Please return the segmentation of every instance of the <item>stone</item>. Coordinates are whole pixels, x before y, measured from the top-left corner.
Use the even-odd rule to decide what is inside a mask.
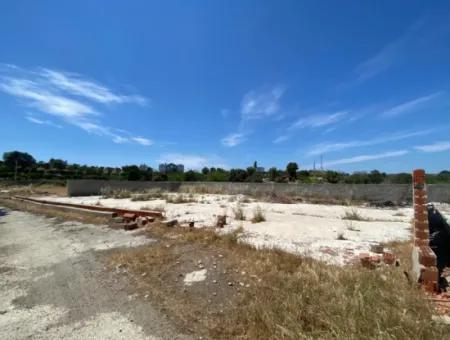
[[[163,222],[164,225],[168,227],[173,227],[177,225],[178,224],[178,220],[174,219],[172,220],[168,220],[170,221]]]

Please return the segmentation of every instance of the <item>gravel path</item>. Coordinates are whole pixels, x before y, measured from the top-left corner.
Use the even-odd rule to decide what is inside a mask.
[[[128,295],[127,283],[107,270],[99,259],[102,250],[120,247],[132,247],[151,242],[149,239],[119,230],[112,230],[104,226],[87,225],[76,222],[59,222],[55,219],[47,218],[17,211],[10,211],[0,208],[0,339],[187,339],[187,336],[179,334],[164,316],[152,307],[151,303],[134,295]]]

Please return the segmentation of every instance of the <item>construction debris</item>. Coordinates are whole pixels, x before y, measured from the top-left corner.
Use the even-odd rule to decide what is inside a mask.
[[[218,215],[217,218],[216,227],[219,228],[224,228],[224,227],[226,224],[226,215]]]
[[[172,219],[174,220],[171,220],[163,222],[164,225],[168,227],[173,227],[177,225],[178,224],[178,220],[176,219]]]

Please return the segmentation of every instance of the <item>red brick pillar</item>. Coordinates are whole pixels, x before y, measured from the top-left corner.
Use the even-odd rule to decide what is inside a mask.
[[[413,271],[416,277],[417,281],[421,283],[424,288],[431,291],[436,291],[438,288],[438,271],[436,267],[436,257],[429,245],[429,232],[427,206],[427,197],[425,181],[425,172],[421,169],[413,170],[413,197],[414,219],[413,225],[414,239],[414,246],[412,254],[412,261]]]

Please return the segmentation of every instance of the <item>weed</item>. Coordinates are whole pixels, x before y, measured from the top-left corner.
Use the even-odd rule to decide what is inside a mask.
[[[103,197],[104,198],[113,198],[118,199],[131,198],[131,192],[127,190],[123,189],[113,189],[106,187],[108,188],[102,188],[101,190],[101,194]]]
[[[238,203],[234,209],[233,208],[234,217],[237,221],[238,220],[244,221],[246,218],[243,210],[240,204]]]
[[[355,208],[351,208],[351,209],[346,211],[344,216],[341,218],[345,220],[362,221],[368,221],[372,220],[370,218],[366,218],[360,215],[359,211]]]
[[[253,213],[252,220],[251,218],[252,223],[258,223],[266,221],[265,215],[261,207],[259,205],[254,209]]]
[[[347,237],[346,239],[343,232],[339,232],[336,239],[339,240],[347,240]]]
[[[192,195],[192,197],[183,195],[184,194],[178,194],[172,195],[166,194],[168,195],[164,195],[164,197],[167,203],[178,204],[195,202],[195,200]]]

